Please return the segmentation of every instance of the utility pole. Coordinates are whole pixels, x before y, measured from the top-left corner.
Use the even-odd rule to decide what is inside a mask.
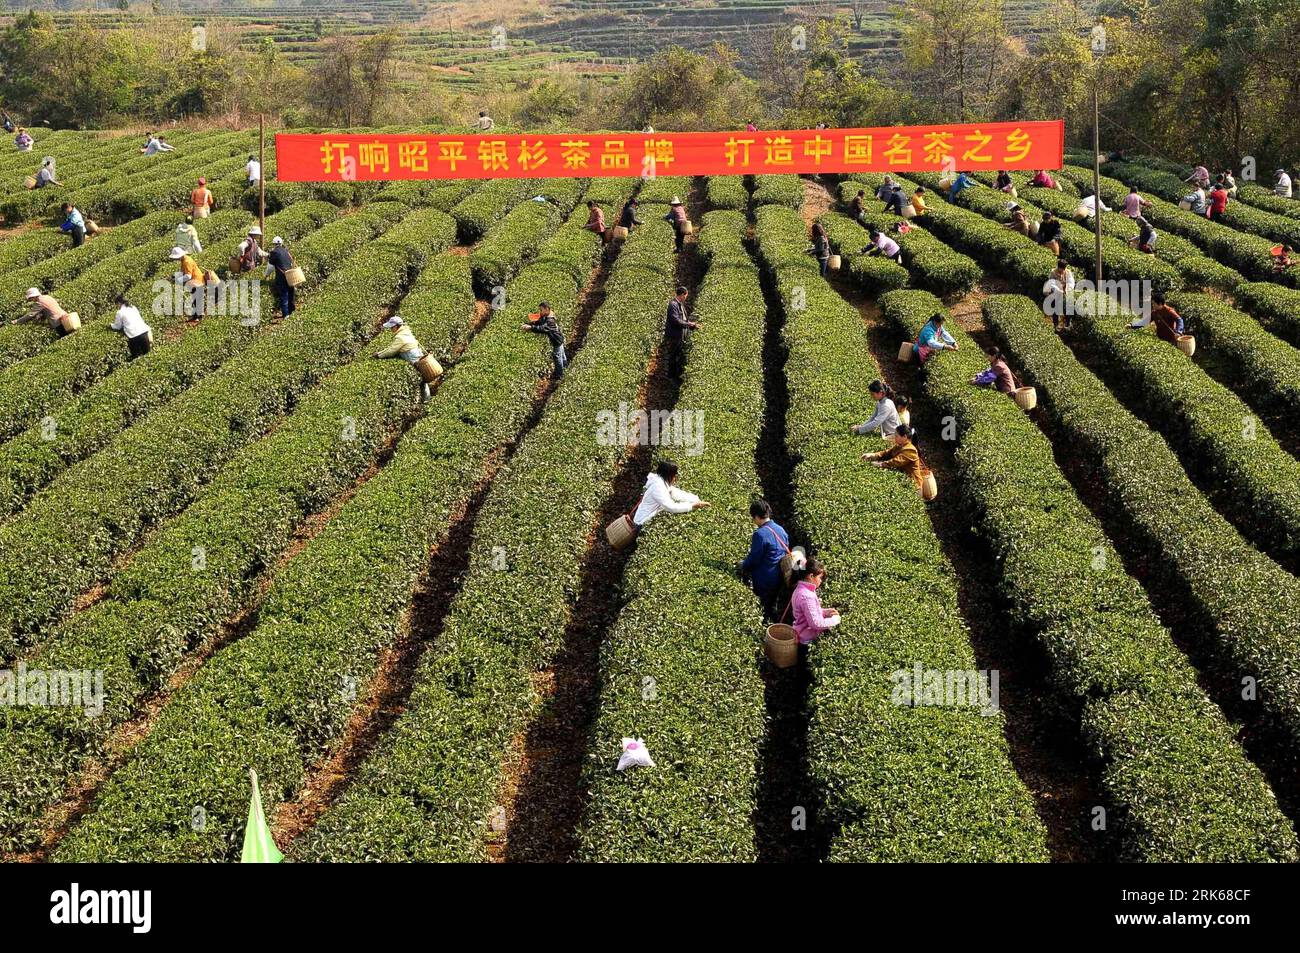
[[[265,225],[265,125],[264,114],[259,114],[259,179],[258,183],[259,193],[259,227],[264,233]]]
[[[1102,250],[1102,205],[1100,195],[1100,165],[1101,161],[1099,127],[1099,88],[1101,76],[1101,60],[1106,48],[1106,38],[1104,26],[1099,24],[1092,29],[1092,50],[1094,54],[1093,73],[1093,94],[1094,116],[1093,141],[1093,186],[1095,241],[1094,245],[1095,259],[1095,282],[1094,291],[1100,293],[1103,275]]]

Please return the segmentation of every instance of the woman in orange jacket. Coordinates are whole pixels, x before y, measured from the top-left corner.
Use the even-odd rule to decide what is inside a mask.
[[[912,431],[910,427],[900,424],[891,437],[892,446],[883,451],[864,453],[861,459],[873,462],[874,467],[900,471],[908,475],[919,487],[924,477],[925,470],[916,448],[911,439]]]

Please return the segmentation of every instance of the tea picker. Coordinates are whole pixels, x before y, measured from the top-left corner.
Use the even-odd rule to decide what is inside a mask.
[[[133,360],[148,353],[151,349],[153,341],[151,328],[143,319],[138,309],[130,303],[125,295],[117,295],[116,302],[118,309],[109,329],[121,332],[127,341],[129,356],[128,360]]]
[[[206,177],[199,177],[197,187],[191,191],[192,217],[197,218],[207,218],[210,214],[214,204],[214,198],[211,192],[207,187]]]
[[[305,276],[301,269],[297,266],[287,248],[282,237],[276,235],[272,241],[272,250],[268,259],[268,266],[273,272],[273,288],[283,317],[287,317],[294,313],[296,306],[296,287],[303,282]]]
[[[191,316],[199,317],[203,314],[206,301],[204,288],[206,283],[206,276],[193,257],[180,246],[174,246],[169,253],[169,259],[179,262],[180,271],[175,274],[175,281],[183,286],[189,294],[188,309]]]
[[[890,438],[902,421],[896,402],[896,395],[891,387],[879,380],[872,380],[868,387],[869,392],[876,403],[872,416],[863,423],[850,427],[855,435],[864,436],[877,432],[886,439]]]
[[[621,550],[630,546],[641,529],[661,512],[684,513],[699,509],[710,508],[711,504],[676,486],[679,468],[675,462],[665,459],[659,462],[654,470],[648,474],[642,496],[633,509],[606,526],[606,537],[614,549]]]
[[[249,229],[244,240],[238,246],[236,255],[230,261],[230,274],[238,274],[253,270],[259,266],[266,254],[261,250],[260,243],[263,233],[259,226],[253,225]]]
[[[561,378],[568,363],[564,335],[548,301],[541,301],[538,312],[530,315],[528,321],[520,325],[521,330],[545,335],[553,348],[554,376],[557,381]]]
[[[84,243],[87,232],[87,225],[80,211],[69,203],[63,203],[62,210],[65,216],[64,221],[59,225],[60,230],[69,234],[71,238],[71,246],[75,248],[79,247]]]
[[[203,249],[197,231],[194,226],[194,219],[193,215],[187,215],[185,220],[177,226],[173,241],[174,247],[180,247],[190,254],[201,254]]]
[[[43,319],[61,338],[80,328],[80,317],[74,312],[67,312],[51,294],[41,292],[37,287],[32,287],[27,290],[25,297],[34,306],[32,311],[14,320],[12,324],[22,324]]]
[[[923,465],[912,439],[913,432],[909,426],[900,424],[891,438],[892,445],[884,451],[865,453],[861,456],[862,460],[871,462],[878,468],[898,471],[904,473],[912,479],[924,499],[928,502],[937,496],[937,484],[931,472]]]
[[[750,515],[755,527],[747,556],[737,567],[739,575],[748,581],[763,607],[764,620],[774,620],[778,600],[796,564],[803,564],[803,550],[790,548],[788,532],[772,518],[772,507],[766,500],[758,499],[751,504]]]
[[[410,329],[401,317],[396,315],[391,317],[382,324],[383,329],[394,331],[394,339],[392,343],[374,354],[375,359],[399,358],[413,365],[422,378],[421,391],[422,400],[427,402],[431,397],[430,384],[444,372],[438,361],[426,354]]]

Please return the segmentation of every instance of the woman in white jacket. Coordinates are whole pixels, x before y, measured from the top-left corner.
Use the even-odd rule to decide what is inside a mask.
[[[895,396],[892,388],[878,380],[873,380],[869,386],[869,391],[876,402],[873,416],[863,423],[852,427],[852,432],[857,435],[868,435],[876,431],[884,438],[892,437],[900,422],[900,415],[894,400]]]
[[[631,519],[639,530],[661,512],[682,513],[709,507],[710,503],[702,501],[696,496],[675,486],[679,468],[675,462],[666,459],[660,461],[653,472],[647,475],[644,493]]]

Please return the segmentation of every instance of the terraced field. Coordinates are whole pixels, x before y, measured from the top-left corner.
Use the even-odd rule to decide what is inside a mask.
[[[807,4],[788,0],[724,0],[687,4],[654,0],[553,0],[539,15],[529,11],[505,18],[506,35],[494,43],[493,28],[499,24],[489,18],[468,21],[456,4],[402,0],[330,1],[301,6],[251,8],[218,0],[189,0],[181,5],[183,15],[202,20],[213,38],[231,40],[241,49],[254,52],[267,39],[291,62],[308,66],[326,54],[331,36],[367,37],[397,24],[402,34],[399,75],[409,86],[422,87],[433,81],[453,89],[491,93],[550,73],[609,80],[656,52],[674,45],[703,51],[722,41],[741,52],[740,67],[757,62],[752,54],[771,45],[773,34],[832,15],[849,24],[849,50],[854,57],[888,66],[898,57],[900,33],[891,1]],[[1007,28],[1013,35],[1031,39],[1045,29],[1041,22],[1042,0],[1008,0],[1003,10]],[[148,21],[140,13],[96,10],[53,14],[58,24],[89,15],[99,27],[146,25]]]
[[[210,43],[230,43],[245,51],[255,52],[268,40],[287,61],[307,68],[327,54],[333,37],[365,39],[397,26],[402,36],[398,67],[399,81],[413,88],[426,89],[432,80],[445,87],[476,92],[497,92],[550,73],[598,79],[611,79],[626,70],[630,59],[622,54],[605,52],[580,44],[580,34],[566,35],[563,30],[552,39],[535,38],[527,29],[511,29],[499,39],[493,35],[494,22],[467,25],[418,0],[365,0],[361,2],[327,2],[310,6],[242,8],[228,3],[184,2],[183,16],[205,25]],[[89,22],[97,28],[156,26],[145,14],[98,10],[74,13],[52,13],[56,25]],[[0,10],[0,26],[6,21]]]
[[[33,325],[0,328],[0,669],[99,676],[101,710],[50,704],[0,705],[0,855],[9,860],[236,860],[254,767],[278,845],[296,860],[696,860],[1297,861],[1300,802],[1300,459],[1300,290],[1267,263],[1291,209],[1262,200],[1216,225],[1170,204],[1164,170],[1131,162],[1107,167],[1106,201],[1141,183],[1163,237],[1153,257],[1129,250],[1130,222],[1105,213],[1107,274],[1166,290],[1200,344],[1192,358],[1085,299],[1073,330],[1057,336],[1041,311],[1041,285],[1056,259],[1005,227],[1005,197],[980,187],[932,207],[901,240],[902,264],[862,255],[868,233],[841,210],[873,177],[833,182],[788,177],[555,180],[270,187],[266,233],[284,236],[308,277],[294,315],[278,316],[265,293],[251,317],[150,314],[156,347],[134,362],[108,326],[118,292],[149,302],[193,177],[208,172],[219,210],[200,224],[201,264],[220,273],[253,216],[238,164],[248,133],[178,134],[176,153],[146,162],[134,138],[51,133],[36,152],[69,157],[62,179],[105,229],[73,251],[20,181],[32,157],[0,158],[0,210],[16,224],[0,236],[0,310],[17,315],[31,283],[78,307],[84,326],[64,339]],[[733,568],[749,546],[748,502],[761,493],[797,542],[830,567],[822,598],[844,617],[792,670],[764,659],[761,608]],[[849,430],[870,414],[873,378],[911,397],[920,451],[941,489],[927,504],[905,478],[858,460],[880,442]],[[647,472],[665,455],[682,462],[682,484],[713,506],[651,522],[628,551],[610,549],[601,528],[637,503]],[[899,672],[998,673],[997,704],[899,702]],[[705,429],[698,448],[608,437],[599,421],[622,408],[699,415]],[[445,369],[426,402],[405,362],[372,360],[399,312]],[[995,343],[1039,397],[1035,411],[969,383]],[[662,345],[666,305],[679,283],[697,320],[680,380],[670,376]],[[645,224],[611,247],[584,227],[589,199],[612,215],[635,192]],[[961,346],[918,367],[895,355],[939,311]],[[557,380],[546,341],[518,327],[545,298],[565,332],[571,364]],[[1071,212],[1086,170],[1067,165],[1062,192],[1020,187],[1029,216]],[[844,260],[826,279],[807,250],[817,219]],[[1085,226],[1065,225],[1062,254],[1086,274],[1094,247]],[[697,228],[679,255],[664,214],[680,194]],[[622,738],[642,738],[656,766],[616,772]],[[872,201],[867,224],[892,225]]]

